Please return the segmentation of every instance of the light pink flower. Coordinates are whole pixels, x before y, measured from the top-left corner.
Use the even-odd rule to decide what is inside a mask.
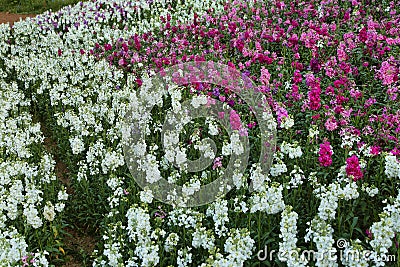
[[[239,115],[235,110],[231,110],[230,115],[230,123],[232,130],[240,130],[242,128],[241,121]]]

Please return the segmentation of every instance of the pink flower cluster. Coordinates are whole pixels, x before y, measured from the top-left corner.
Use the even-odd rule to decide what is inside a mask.
[[[320,97],[321,91],[319,79],[316,79],[313,74],[310,74],[306,76],[306,81],[311,90],[310,90],[308,95],[309,99],[309,107],[310,109],[315,111],[319,109],[321,106],[321,99]]]
[[[321,166],[326,167],[331,166],[332,164],[332,158],[333,152],[331,149],[330,142],[327,141],[321,144],[320,143],[319,157],[318,159]]]
[[[350,177],[352,177],[354,181],[356,181],[363,178],[363,174],[360,166],[358,157],[355,155],[353,155],[347,159],[346,162],[346,174]]]
[[[389,85],[397,81],[398,79],[398,71],[399,71],[397,67],[390,63],[390,61],[394,62],[394,58],[392,57],[391,56],[391,60],[382,62],[382,64],[380,70],[379,69],[380,76],[382,80],[383,85]]]

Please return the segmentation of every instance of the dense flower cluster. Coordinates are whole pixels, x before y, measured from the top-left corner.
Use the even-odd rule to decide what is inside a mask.
[[[344,236],[354,241],[351,248],[360,251],[370,249],[374,252],[368,262],[377,266],[384,264],[381,256],[396,252],[395,243],[399,230],[399,197],[397,191],[400,180],[400,119],[398,95],[400,20],[395,1],[381,4],[376,1],[182,1],[162,0],[148,1],[98,0],[84,2],[17,23],[12,27],[0,24],[0,109],[1,121],[0,146],[2,153],[0,160],[0,237],[1,263],[20,266],[29,261],[36,266],[44,266],[57,255],[61,218],[67,198],[76,214],[87,214],[81,220],[98,228],[101,236],[94,255],[94,266],[239,266],[256,263],[256,247],[261,248],[268,239],[274,250],[293,250],[317,248],[316,266],[338,266],[338,262],[328,259],[327,251],[336,251],[335,240]],[[263,159],[258,158],[262,149],[260,123],[249,105],[230,89],[191,80],[186,86],[168,87],[168,94],[150,89],[149,78],[178,63],[211,61],[223,63],[239,71],[244,81],[251,79],[274,113],[261,116],[264,121],[273,115],[278,130],[276,150],[268,173],[263,172]],[[206,207],[182,208],[161,203],[150,188],[139,188],[127,170],[121,140],[124,132],[123,123],[128,109],[145,131],[132,150],[147,182],[155,183],[163,177],[170,183],[181,184],[186,197],[192,195],[203,185],[225,175],[229,158],[244,151],[239,138],[248,137],[251,143],[249,166],[244,173],[235,173],[232,191]],[[56,179],[53,156],[43,148],[43,135],[36,119],[46,117],[46,125],[59,146],[57,153],[68,165],[75,192],[71,199]],[[229,137],[217,120],[185,120],[182,103],[188,99],[193,109],[220,102],[232,111],[218,113],[218,119],[225,119],[233,132]],[[209,167],[195,173],[186,172],[190,162],[200,156],[212,163]],[[182,114],[182,119],[173,131],[163,131],[164,120],[178,122],[169,114]],[[290,258],[285,262],[290,266],[305,266],[304,258]],[[217,148],[215,153],[205,138],[213,138]],[[345,266],[360,266],[353,260],[343,260]],[[43,247],[54,248],[49,257]],[[155,107],[149,113],[143,105]],[[363,233],[370,228],[370,237]],[[280,225],[280,237],[275,225]]]

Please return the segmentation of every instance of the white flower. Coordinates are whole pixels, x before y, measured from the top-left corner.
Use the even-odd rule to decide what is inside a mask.
[[[397,162],[396,156],[390,155],[386,155],[385,158],[385,174],[390,178],[399,178],[400,180],[400,163],[398,160]]]
[[[291,115],[287,116],[287,117],[285,116],[283,117],[281,123],[281,128],[287,129],[291,128],[294,124],[294,121]]]
[[[194,108],[197,108],[201,106],[202,105],[208,104],[207,103],[207,97],[203,95],[199,95],[201,96],[196,96],[192,98],[191,103]]]
[[[45,207],[44,208],[43,215],[45,219],[49,221],[53,221],[55,217],[55,211],[54,206],[51,202],[47,202]]]
[[[215,239],[210,230],[206,230],[206,228],[204,227],[199,227],[201,228],[196,228],[192,235],[193,239],[192,240],[192,246],[195,248],[203,247],[205,249],[209,250],[213,248],[214,248],[215,244],[214,245]]]
[[[29,205],[29,206],[25,208],[23,213],[25,216],[28,224],[32,226],[32,227],[36,229],[42,226],[43,224],[42,220],[38,217],[38,212],[34,205]]]
[[[206,122],[208,125],[208,127],[209,131],[208,131],[210,135],[215,136],[219,134],[218,126],[216,122],[214,122],[216,121],[208,118],[207,117]]]
[[[236,129],[231,135],[230,137],[231,143],[232,152],[237,155],[242,155],[240,154],[244,153],[244,148],[240,140],[239,134],[238,133]]]
[[[85,147],[83,142],[82,139],[77,136],[75,136],[70,138],[69,137],[70,144],[72,151],[73,154],[76,155],[85,150]]]
[[[267,185],[263,185],[261,190],[249,198],[250,204],[250,213],[255,213],[253,212],[261,211],[265,212],[269,214],[275,214],[284,209],[285,205],[283,201],[282,190],[283,192],[283,186],[277,183],[273,183],[269,186]]]
[[[165,241],[165,243],[164,247],[166,252],[170,252],[173,247],[177,246],[177,245],[179,241],[179,235],[175,233],[170,233],[172,234],[169,234]]]
[[[154,197],[152,191],[150,189],[146,189],[140,192],[140,199],[142,202],[149,203],[149,204],[152,203]]]
[[[259,163],[255,163],[257,164],[253,164],[252,168],[250,172],[251,173],[250,178],[252,182],[253,188],[256,191],[258,191],[262,189],[262,185],[263,185],[265,181],[270,181],[269,176],[268,178],[267,174],[263,174],[262,171],[261,167]]]
[[[208,208],[206,212],[206,216],[212,217],[215,225],[215,230],[216,234],[220,237],[225,236],[228,229],[225,225],[225,223],[229,222],[228,211],[228,204],[227,200],[223,200],[219,199],[211,204]]]
[[[200,185],[201,187],[200,181],[197,179],[193,179],[189,182],[191,183],[184,184],[182,187],[182,194],[185,196],[190,196],[194,194],[196,192],[200,190]]]
[[[296,144],[293,144],[287,143],[284,141],[281,146],[281,152],[285,154],[288,154],[290,159],[299,158],[303,155],[302,154],[301,147]]]

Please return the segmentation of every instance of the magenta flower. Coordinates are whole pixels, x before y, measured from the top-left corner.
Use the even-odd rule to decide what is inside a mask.
[[[104,44],[104,47],[105,51],[108,51],[112,49],[112,45],[110,44]]]
[[[378,146],[371,146],[370,150],[370,154],[374,155],[375,156],[380,154],[380,152],[381,148]]]
[[[366,229],[365,232],[369,239],[372,239],[372,232],[368,229]]]
[[[330,145],[331,144],[327,141],[322,144],[320,144],[319,157],[319,162],[321,166],[326,167],[332,165],[332,155],[333,153],[331,149]]]
[[[351,157],[346,160],[346,173],[349,177],[353,177],[353,180],[356,181],[363,178],[363,174],[360,166],[358,157],[356,155],[352,155]]]
[[[276,113],[277,115],[277,120],[279,124],[280,124],[282,120],[285,116],[286,119],[288,116],[288,112],[284,107],[278,106],[277,107]]]

